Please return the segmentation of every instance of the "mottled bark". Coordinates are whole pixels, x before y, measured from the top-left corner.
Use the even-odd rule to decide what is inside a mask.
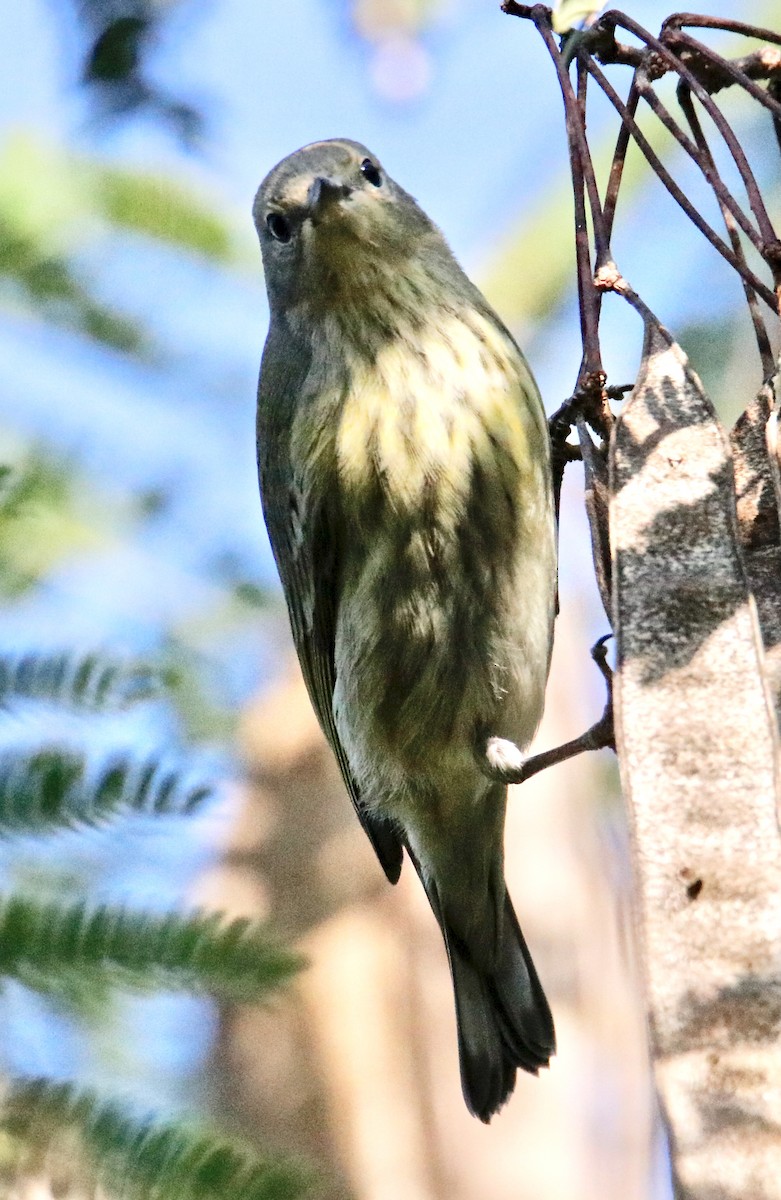
[[[671,1135],[676,1195],[682,1200],[778,1200],[781,1195],[781,842],[776,814],[778,737],[761,633],[774,657],[778,616],[767,598],[779,583],[764,559],[777,559],[777,518],[767,506],[767,463],[761,453],[762,400],[736,429],[738,504],[729,441],[679,347],[650,322],[639,380],[615,428],[612,442],[610,530],[613,566],[613,612],[617,646],[615,693],[618,758],[633,834],[637,918],[644,961],[652,1049],[660,1095]]]
[[[739,539],[750,589],[755,599],[765,652],[765,671],[777,713],[781,710],[781,540],[779,530],[779,514],[772,461],[768,447],[767,429],[774,407],[773,387],[767,383],[737,421],[729,435],[733,456]]]

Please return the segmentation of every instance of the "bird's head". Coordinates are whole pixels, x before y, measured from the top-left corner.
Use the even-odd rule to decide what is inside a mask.
[[[331,306],[365,304],[372,294],[378,298],[391,282],[427,260],[451,258],[440,232],[413,199],[389,177],[378,160],[365,146],[350,140],[337,139],[312,143],[285,158],[267,175],[256,195],[253,212],[261,247],[271,308],[304,305],[313,310],[327,311]]]

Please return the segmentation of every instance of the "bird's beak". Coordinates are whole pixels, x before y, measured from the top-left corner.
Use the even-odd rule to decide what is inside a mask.
[[[307,203],[311,216],[316,220],[324,215],[338,201],[350,195],[352,188],[348,185],[326,177],[317,176],[310,186],[307,195]]]

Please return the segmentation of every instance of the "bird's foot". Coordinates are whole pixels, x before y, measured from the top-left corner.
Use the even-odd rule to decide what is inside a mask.
[[[484,759],[486,772],[493,781],[506,784],[523,782],[526,757],[516,744],[508,739],[493,736],[486,739],[484,750]]]

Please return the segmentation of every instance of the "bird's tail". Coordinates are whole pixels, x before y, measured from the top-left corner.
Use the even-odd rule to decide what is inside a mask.
[[[547,1066],[555,1048],[554,1025],[549,1007],[510,900],[506,895],[500,942],[494,965],[488,968],[477,965],[448,923],[441,921],[454,988],[462,1087],[465,1101],[470,1111],[486,1124],[505,1102],[513,1090],[517,1068],[536,1074],[540,1067]]]

